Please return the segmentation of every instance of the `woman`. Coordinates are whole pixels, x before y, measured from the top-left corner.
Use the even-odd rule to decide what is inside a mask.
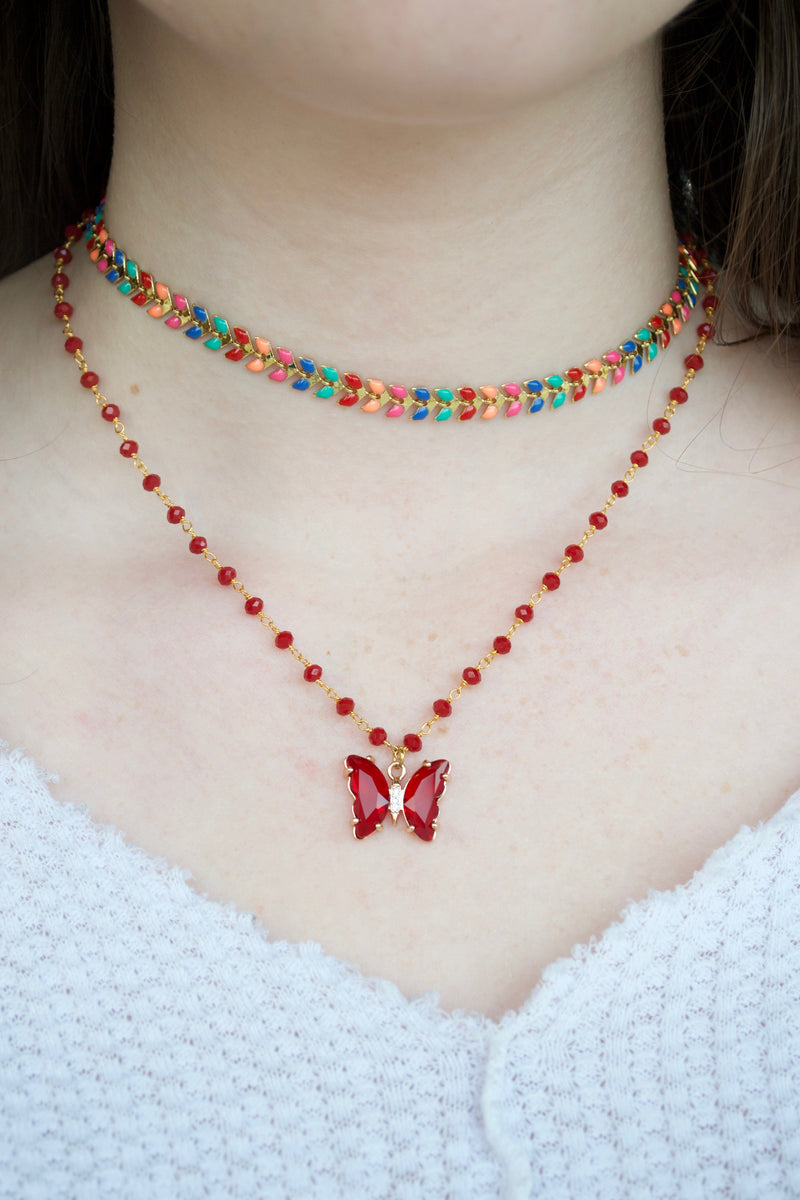
[[[113,0],[115,138],[100,240],[74,239],[68,256],[36,261],[4,282],[3,738],[59,777],[48,781],[12,752],[5,758],[3,872],[5,1022],[3,1196],[788,1197],[800,1191],[797,909],[800,760],[796,728],[798,411],[796,368],[762,331],[797,329],[797,226],[797,11],[786,5],[560,4],[255,5]],[[500,419],[462,418],[470,396],[453,396],[453,420],[419,419],[421,392],[391,421],[385,391],[371,416],[293,388],[302,354],[340,371],[361,373],[357,410],[375,396],[364,380],[453,388],[541,378],[602,357],[669,305],[678,267],[675,220],[688,221],[729,266],[725,329],[705,341],[696,328],[719,311],[702,299],[686,328],[645,367],[584,395],[531,413],[535,391],[510,423],[514,392],[499,393]],[[141,269],[181,295],[247,327],[252,364],[257,334],[293,351],[285,384],[196,346],[118,297],[107,236]],[[354,841],[341,760],[373,754],[385,783],[431,759],[450,764],[434,844],[385,828]],[[670,171],[664,155],[660,25],[668,27]],[[71,60],[67,46],[49,58],[48,86]],[[368,768],[351,763],[350,790],[369,790]],[[233,581],[265,604],[247,615]],[[272,646],[288,630],[302,661]],[[762,94],[767,70],[787,114]]]

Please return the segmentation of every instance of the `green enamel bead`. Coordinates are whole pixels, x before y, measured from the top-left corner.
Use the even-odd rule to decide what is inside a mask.
[[[339,379],[338,371],[334,368],[330,367],[322,366],[319,370],[320,375],[331,384],[337,383]]]
[[[442,389],[437,389],[436,394],[437,398],[444,404],[449,404],[453,402],[454,398],[453,392],[449,389],[444,388]],[[437,415],[437,420],[440,419]]]
[[[648,350],[648,361],[652,361],[657,356],[658,350],[657,343],[654,341],[649,344]]]
[[[121,293],[125,295],[130,294],[133,290],[133,285],[129,280],[124,280],[120,285],[119,283],[118,289]]]
[[[220,350],[222,343],[220,337],[210,337],[204,344],[208,349],[213,350]]]
[[[638,341],[645,342],[649,342],[652,337],[651,331],[645,328],[638,330],[635,336]]]
[[[443,421],[448,419],[452,416],[453,409],[449,407],[443,409],[436,415],[435,420],[438,421]]]
[[[230,332],[229,322],[223,318],[214,315],[213,320],[214,325],[218,332],[224,336],[228,336]]]
[[[554,376],[547,377],[545,381],[550,388],[557,390],[563,388],[564,380],[560,375],[552,375]]]
[[[332,397],[335,393],[336,389],[332,386],[326,385],[316,390],[315,395],[324,399]]]
[[[552,403],[552,408],[557,408],[561,406],[565,403],[566,397],[566,391],[558,391],[553,398]]]
[[[138,268],[136,264],[130,261],[128,261],[126,265],[126,270],[129,277],[135,281],[138,279]]]

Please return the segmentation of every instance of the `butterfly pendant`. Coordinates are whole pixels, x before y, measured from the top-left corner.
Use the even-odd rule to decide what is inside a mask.
[[[360,841],[382,827],[381,822],[388,812],[395,824],[400,813],[404,816],[407,830],[425,841],[433,841],[438,827],[438,802],[444,794],[451,764],[446,760],[425,761],[411,776],[404,787],[401,781],[406,771],[400,762],[390,764],[388,779],[371,758],[351,754],[345,760],[348,788],[353,799],[352,812],[353,834]]]

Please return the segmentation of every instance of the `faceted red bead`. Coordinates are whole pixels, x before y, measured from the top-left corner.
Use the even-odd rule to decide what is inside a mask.
[[[62,272],[56,272],[51,278],[51,283],[54,288],[59,288],[66,289],[69,285],[69,277]]]
[[[250,596],[245,602],[245,611],[250,615],[257,615],[262,612],[264,606],[261,598],[254,596]]]
[[[719,301],[717,295],[707,295],[703,302],[703,307],[704,311],[715,311],[718,307]]]
[[[547,572],[542,579],[542,584],[550,591],[557,590],[560,586],[560,578],[558,574],[551,572]]]
[[[73,354],[82,348],[82,339],[76,336],[71,336],[66,339],[64,343],[64,348],[68,353]]]
[[[713,337],[715,332],[715,327],[711,324],[707,322],[703,322],[698,327],[698,331],[699,336],[709,339]]]
[[[230,566],[224,566],[219,569],[217,574],[219,583],[224,586],[227,586],[231,584],[236,576],[236,569]]]
[[[280,631],[275,638],[275,645],[280,649],[288,649],[293,643],[293,636],[291,632],[287,631]]]
[[[506,636],[496,636],[493,641],[493,648],[498,655],[505,655],[511,652],[511,640]]]
[[[602,511],[598,511],[591,514],[589,518],[590,525],[594,527],[597,530],[602,530],[607,526],[608,522],[607,516]]]
[[[438,699],[433,702],[433,710],[436,715],[443,718],[448,717],[452,714],[452,705],[447,699]]]
[[[525,623],[532,621],[534,616],[534,610],[530,605],[525,604],[518,606],[515,610],[515,617]]]
[[[355,392],[348,392],[341,397],[338,402],[340,406],[350,407],[354,405],[358,402],[359,398],[358,394]]]
[[[704,361],[701,355],[697,354],[690,354],[684,360],[687,370],[692,370],[697,371],[702,369],[704,365]]]
[[[167,519],[169,523],[176,524],[180,524],[183,520],[185,516],[185,510],[179,506],[171,506],[167,512]]]
[[[718,272],[714,269],[710,267],[705,267],[699,274],[699,280],[704,286],[714,282],[718,276]]]
[[[304,669],[303,676],[304,680],[311,682],[315,682],[320,679],[322,673],[322,669],[319,665],[313,664],[308,666]]]
[[[387,738],[386,730],[381,727],[374,727],[369,734],[369,740],[372,745],[379,746],[385,742]]]
[[[357,391],[363,387],[362,380],[358,375],[345,373],[343,377],[344,381],[348,388],[354,391]]]
[[[149,474],[143,477],[143,489],[151,493],[161,486],[161,479],[159,475],[155,474]]]
[[[66,247],[61,247],[54,252],[55,258],[65,264],[67,264],[72,261],[72,255],[70,250]]]
[[[65,240],[73,242],[77,240],[81,235],[80,228],[74,224],[69,224],[64,231],[64,236]]]
[[[99,377],[95,372],[89,371],[85,371],[81,376],[80,382],[85,388],[90,389],[96,386],[99,382]]]
[[[641,450],[638,450],[631,453],[630,458],[631,463],[639,467],[643,467],[647,465],[649,461],[647,453]]]
[[[107,404],[102,408],[101,413],[102,417],[109,422],[114,421],[120,416],[120,410],[116,404]]]
[[[54,307],[54,315],[59,318],[68,317],[73,315],[74,309],[72,305],[65,301],[59,301]]]
[[[670,400],[678,404],[682,404],[688,402],[688,393],[683,387],[676,387],[671,389],[669,396]]]
[[[473,667],[468,667],[463,670],[462,675],[464,682],[471,686],[477,685],[481,680],[481,674],[479,670]]]
[[[412,752],[419,752],[422,747],[422,740],[417,734],[409,733],[404,736],[403,743],[406,749]]]
[[[661,435],[669,434],[671,428],[670,423],[666,418],[657,418],[653,421],[652,426],[653,430]]]
[[[353,698],[345,697],[339,699],[336,703],[336,710],[339,715],[348,716],[355,710],[355,704]]]
[[[476,400],[476,394],[475,390],[469,387],[464,387],[459,389],[459,395],[464,402],[471,403]]]
[[[613,482],[610,489],[612,494],[620,498],[628,495],[629,491],[629,485],[623,480],[618,480]]]
[[[202,554],[207,548],[207,542],[205,538],[201,536],[195,536],[190,540],[189,549],[191,553],[198,555]]]
[[[120,446],[120,453],[123,457],[130,458],[137,454],[138,450],[138,443],[131,440],[124,440]]]
[[[565,549],[565,557],[570,559],[574,563],[582,561],[584,557],[584,551],[578,544],[570,544]]]

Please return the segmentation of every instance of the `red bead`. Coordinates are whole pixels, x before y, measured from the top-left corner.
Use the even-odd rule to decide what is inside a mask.
[[[463,670],[462,675],[464,682],[471,686],[477,685],[481,680],[481,672],[476,668],[472,667],[468,667]]]
[[[574,563],[582,561],[584,557],[584,551],[578,544],[570,544],[565,549],[565,557],[569,559]]]
[[[313,664],[306,667],[303,673],[304,680],[311,682],[315,682],[320,679],[322,673],[322,669],[319,665]]]
[[[344,698],[340,698],[336,703],[336,710],[339,715],[348,716],[355,710],[355,704],[352,698],[346,697]]]
[[[623,480],[618,480],[613,482],[610,489],[612,494],[620,498],[628,495],[629,491],[628,484]]]
[[[652,427],[654,431],[661,435],[665,435],[669,433],[671,428],[670,423],[666,418],[657,418],[652,422]]]
[[[74,310],[72,305],[65,301],[59,301],[54,307],[54,315],[59,318],[68,317],[73,315]]]
[[[140,271],[141,286],[151,293],[153,292],[153,278],[148,272]]]
[[[469,387],[463,387],[459,389],[459,395],[462,400],[470,404],[476,400],[476,394],[475,390]]]
[[[148,474],[143,479],[143,489],[151,493],[161,486],[161,479],[159,475],[155,474]]]
[[[245,602],[245,611],[250,615],[257,615],[262,612],[264,606],[261,598],[254,596],[250,596]]]
[[[202,554],[207,548],[207,542],[205,538],[201,536],[195,536],[190,540],[189,547],[190,552],[197,555]]]
[[[579,368],[576,367],[566,370],[566,377],[572,382],[580,382],[583,378],[584,372]]]
[[[464,421],[473,419],[477,410],[475,405],[469,404],[471,405],[466,406],[460,414],[458,420]]]
[[[241,327],[233,327],[233,333],[236,340],[242,346],[246,346],[250,341],[249,334],[247,330]]]
[[[355,374],[343,374],[344,381],[348,388],[354,391],[360,390],[363,386],[361,378]]]
[[[275,638],[275,645],[280,649],[288,649],[293,643],[293,636],[291,632],[287,631],[280,631]]]
[[[658,316],[654,316],[650,321],[649,324],[652,329],[658,331],[662,330],[664,327],[664,323],[662,318]]]
[[[54,252],[55,258],[65,264],[67,264],[72,261],[72,255],[70,250],[66,247],[61,247]]]
[[[80,338],[75,336],[71,336],[66,339],[64,343],[64,348],[68,353],[72,354],[81,349],[83,344]]]
[[[137,454],[138,450],[138,443],[131,440],[126,440],[121,443],[120,448],[120,453],[123,457],[130,458]]]
[[[661,344],[663,349],[666,349],[669,345],[671,341],[671,335],[665,328],[660,336],[661,338]]]
[[[225,357],[232,361],[240,361],[244,356],[244,349],[240,346],[234,346],[226,352]]]
[[[558,574],[551,572],[547,572],[542,579],[542,583],[550,592],[558,589],[560,585],[560,578]]]
[[[176,524],[180,524],[183,520],[185,516],[185,510],[179,506],[171,506],[167,512],[167,519],[169,523]]]
[[[64,229],[64,236],[65,240],[73,242],[77,240],[81,235],[80,229],[77,225],[71,224]]]
[[[590,514],[589,521],[591,526],[592,526],[597,530],[603,530],[608,524],[608,517],[602,512],[599,511],[594,513]]]
[[[582,384],[575,389],[572,399],[574,403],[575,402],[580,401],[586,394],[587,390],[586,385]]]
[[[718,274],[716,270],[710,267],[705,267],[699,274],[699,280],[704,286],[714,282],[717,278]]]
[[[641,450],[638,450],[631,453],[630,458],[631,463],[640,468],[646,466],[649,461],[647,453]]]
[[[704,361],[701,355],[697,354],[690,354],[684,360],[687,370],[692,370],[697,371],[702,369],[704,365]]]
[[[102,417],[109,422],[117,420],[120,414],[120,411],[117,405],[109,403],[104,406],[101,411]]]
[[[704,300],[702,306],[705,311],[715,311],[718,307],[719,301],[717,295],[707,295]]]
[[[348,392],[341,397],[338,402],[340,406],[350,407],[354,405],[358,402],[359,398],[358,394],[355,392]]]
[[[372,745],[379,746],[385,743],[387,739],[386,730],[381,727],[374,727],[369,734],[369,740]]]
[[[422,740],[417,734],[409,733],[404,736],[403,743],[406,749],[412,752],[419,752],[422,747]]]
[[[497,636],[493,641],[493,648],[498,655],[505,655],[511,652],[511,640],[506,636]]]
[[[697,331],[699,336],[709,339],[713,337],[715,332],[715,327],[711,324],[707,322],[703,322],[698,327]]]
[[[99,377],[95,372],[89,371],[85,371],[81,376],[80,382],[85,388],[90,389],[96,386],[99,382]]]
[[[62,272],[56,272],[51,278],[51,283],[54,288],[59,288],[66,289],[69,285],[69,277]]]
[[[218,569],[218,580],[221,585],[226,586],[231,585],[236,576],[236,572],[235,568],[228,566]]]
[[[138,306],[141,307],[150,302],[150,298],[145,292],[141,291],[130,297],[131,301]]]
[[[433,710],[436,715],[443,718],[448,717],[452,714],[452,705],[447,699],[438,699],[433,702]]]
[[[528,623],[533,620],[534,614],[534,610],[530,605],[524,604],[519,606],[515,610],[515,617],[525,623]]]
[[[671,389],[669,396],[670,400],[678,404],[686,403],[688,399],[688,393],[683,387],[676,387]]]

